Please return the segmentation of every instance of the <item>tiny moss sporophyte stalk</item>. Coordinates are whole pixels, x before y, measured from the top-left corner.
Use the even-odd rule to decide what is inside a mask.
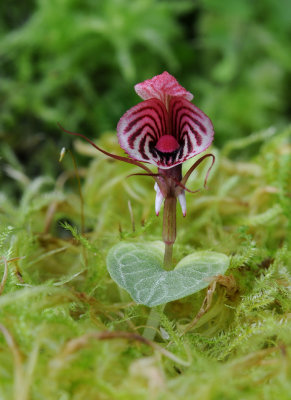
[[[216,158],[211,154],[206,154],[196,161],[184,176],[182,176],[182,164],[187,160],[205,151],[213,141],[214,132],[211,120],[197,107],[191,103],[193,95],[181,86],[174,77],[167,72],[163,73],[136,85],[134,90],[144,100],[132,107],[121,117],[117,127],[117,135],[120,146],[127,153],[128,157],[122,157],[105,151],[81,134],[65,131],[84,138],[98,150],[112,158],[141,167],[145,172],[140,175],[151,176],[155,180],[154,188],[156,192],[155,211],[158,216],[164,203],[162,243],[132,243],[122,242],[114,246],[109,252],[107,258],[107,266],[111,277],[120,286],[126,290],[136,302],[151,307],[167,303],[194,293],[208,286],[211,278],[224,273],[230,264],[227,255],[209,251],[200,251],[189,255],[179,262],[173,271],[172,258],[172,251],[176,236],[176,204],[178,199],[184,216],[186,216],[186,206],[185,191],[196,193],[186,187],[188,179],[197,166],[206,158],[211,157],[212,161],[203,184],[206,188],[207,178]],[[153,173],[145,164],[149,163],[157,167],[157,172]]]

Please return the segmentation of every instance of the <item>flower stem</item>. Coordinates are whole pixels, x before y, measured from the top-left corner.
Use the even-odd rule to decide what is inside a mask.
[[[163,219],[163,240],[165,244],[164,263],[164,267],[167,271],[173,269],[172,260],[173,245],[175,241],[176,237],[176,201],[177,201],[175,196],[170,196],[165,199]]]
[[[164,268],[165,270],[169,270],[173,269],[172,263],[173,245],[174,244],[169,244],[165,243],[164,263]]]
[[[173,268],[172,256],[173,250],[173,245],[176,239],[176,205],[177,201],[174,189],[173,187],[169,187],[169,191],[165,197],[164,209],[163,214],[163,240],[165,244],[164,263],[164,270],[172,270]],[[154,340],[157,331],[160,324],[160,313],[164,310],[165,304],[160,306],[152,308],[147,319],[146,328],[145,328],[142,336],[149,340]],[[173,173],[178,175],[180,178],[181,170],[180,166],[179,169],[175,168]]]
[[[143,333],[143,337],[149,340],[154,340],[156,334],[160,323],[160,316],[156,309],[159,307],[152,307],[150,311],[146,324],[146,326]]]

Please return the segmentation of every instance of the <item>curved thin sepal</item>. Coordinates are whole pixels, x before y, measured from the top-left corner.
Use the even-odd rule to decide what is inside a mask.
[[[58,123],[59,128],[63,130],[65,132],[71,135],[76,136],[82,137],[84,139],[99,151],[108,156],[114,159],[128,163],[139,167],[146,171],[148,176],[152,176],[159,186],[159,184],[158,180],[155,176],[155,174],[153,174],[151,170],[141,163],[135,160],[120,156],[110,153],[96,145],[96,144],[84,135],[83,134],[69,131],[62,127],[60,123]]]
[[[197,189],[193,191],[189,189],[184,185],[180,182],[176,180],[174,180],[174,181],[179,188],[181,188],[185,191],[190,192],[188,193],[194,194],[200,192],[202,189],[203,188]],[[181,192],[181,189],[176,189],[176,193],[177,197]]]
[[[128,178],[134,176],[147,176],[154,177],[158,177],[161,175],[157,173],[156,174],[154,173],[134,173],[129,175],[125,178]]]
[[[206,176],[204,182],[204,187],[207,188],[207,182],[209,174],[213,166],[215,161],[215,156],[212,154],[210,153],[203,156],[192,165],[192,166],[185,175],[181,181],[181,183],[184,187],[184,189],[186,189],[185,186],[187,182],[187,181],[192,173],[200,164],[204,159],[208,157],[212,157],[212,162],[206,174]]]

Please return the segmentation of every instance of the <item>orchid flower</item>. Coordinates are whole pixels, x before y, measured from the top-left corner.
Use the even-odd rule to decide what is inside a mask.
[[[136,85],[134,90],[144,100],[127,111],[121,118],[117,126],[117,132],[119,143],[131,159],[152,164],[158,167],[158,178],[155,184],[156,195],[155,210],[158,216],[163,200],[171,194],[178,198],[184,217],[186,213],[185,184],[190,175],[186,175],[182,180],[182,163],[207,149],[212,142],[214,133],[211,121],[200,109],[190,102],[194,96],[181,86],[174,77],[166,71],[159,75]],[[214,156],[210,154],[206,156],[212,156],[214,161]]]
[[[161,74],[136,85],[134,90],[144,100],[131,108],[121,117],[117,127],[117,135],[120,146],[127,154],[129,158],[112,154],[102,149],[85,136],[81,134],[68,131],[62,128],[67,133],[83,137],[97,149],[109,157],[135,165],[143,169],[145,173],[136,175],[145,175],[153,177],[155,181],[154,188],[156,192],[155,209],[157,216],[164,200],[163,233],[163,239],[167,247],[171,249],[176,237],[176,201],[178,197],[184,217],[186,213],[185,190],[194,193],[185,186],[190,175],[205,158],[212,157],[212,162],[205,177],[204,186],[206,186],[207,179],[215,159],[214,155],[207,154],[198,159],[182,179],[182,163],[207,149],[212,143],[214,132],[210,119],[197,107],[191,103],[193,95],[180,85],[175,78],[165,71]],[[153,173],[144,163],[148,163],[158,167],[158,174]]]

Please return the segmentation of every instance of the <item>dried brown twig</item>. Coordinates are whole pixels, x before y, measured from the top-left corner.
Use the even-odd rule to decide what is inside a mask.
[[[191,363],[191,361],[185,361],[176,356],[156,343],[149,340],[138,334],[127,332],[122,331],[116,332],[102,331],[104,332],[91,332],[77,338],[71,340],[67,342],[56,359],[53,361],[54,366],[58,365],[62,358],[66,358],[70,356],[76,352],[88,346],[89,346],[91,340],[99,340],[97,341],[110,340],[123,339],[131,341],[135,341],[146,345],[157,351],[166,357],[179,364],[185,366],[189,366]]]

